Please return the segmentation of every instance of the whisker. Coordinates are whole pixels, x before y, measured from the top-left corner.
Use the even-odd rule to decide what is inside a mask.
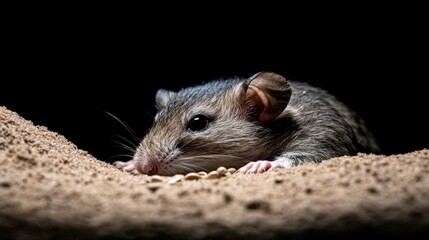
[[[131,151],[133,153],[134,153],[137,151],[133,148],[132,148],[129,146],[125,144],[115,140],[111,140],[114,142],[120,146],[118,147],[122,147],[123,149]]]
[[[184,162],[191,161],[206,161],[205,159],[209,158],[214,159],[232,159],[239,160],[243,158],[241,158],[236,156],[230,155],[196,155],[198,156],[182,157],[181,156],[180,161],[186,161]]]
[[[218,140],[212,143],[209,144],[223,143],[227,143],[236,142],[241,144],[243,142],[253,141],[253,139],[245,137],[241,138],[236,138],[230,139]]]
[[[118,155],[114,155],[114,157],[121,156],[126,157],[133,158],[134,156],[130,154],[116,154]]]
[[[204,169],[204,171],[208,172],[207,169],[212,169],[212,170],[216,169],[221,166],[232,166],[238,167],[251,161],[249,160],[244,158],[236,157],[238,156],[222,155],[200,155],[202,156],[185,157],[178,159],[178,163],[185,165],[192,165],[195,167],[199,168]],[[199,166],[204,166],[204,168]]]
[[[243,141],[244,142],[254,141],[255,140],[245,137],[241,138],[236,138],[232,139],[218,140],[213,142],[203,143],[204,144],[199,143],[198,147],[200,148],[211,147],[214,145],[228,144],[235,143],[241,145]],[[189,140],[181,146],[181,149],[183,149],[189,144],[194,141],[193,140],[192,138],[191,140]]]
[[[188,163],[180,162],[180,165],[188,167],[190,170],[191,168],[192,173],[194,171],[196,171],[196,169],[200,169],[200,170],[208,172],[208,169],[203,167],[197,166],[198,165]]]
[[[194,140],[191,139],[187,141],[188,142],[183,143],[181,147],[179,148],[181,149],[185,147]],[[176,145],[176,147],[177,147],[177,146]]]
[[[182,171],[184,172],[182,173],[190,172],[194,172],[194,171],[191,167],[182,165],[180,164],[171,164],[171,169],[178,169]]]
[[[115,136],[126,142],[132,146],[132,147],[136,148],[138,147],[137,144],[133,143],[133,142],[127,139],[126,138],[119,135],[115,134]]]
[[[130,134],[136,142],[137,143],[141,142],[141,138],[140,140],[138,136],[131,128],[131,127],[117,117],[107,111],[105,111],[107,114],[116,120],[124,127],[125,127]]]
[[[171,168],[167,168],[165,172],[165,175],[173,175],[174,172],[173,172]]]
[[[115,158],[122,157],[132,158],[130,160],[134,157],[134,156],[127,154],[118,154],[113,156],[112,156],[107,159],[107,162],[109,162]]]
[[[154,119],[154,116],[152,112],[147,109],[145,109],[146,114],[149,115],[150,118],[153,119]]]

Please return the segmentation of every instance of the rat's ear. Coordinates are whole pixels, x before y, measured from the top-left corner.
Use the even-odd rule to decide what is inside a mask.
[[[278,117],[285,109],[290,99],[292,92],[290,86],[285,78],[278,74],[270,72],[261,72],[254,75],[244,83],[246,101],[252,109],[252,117],[262,125],[266,124]]]
[[[165,107],[167,103],[176,93],[176,92],[171,91],[164,89],[159,89],[156,94],[155,97],[156,106],[157,110],[159,110]]]

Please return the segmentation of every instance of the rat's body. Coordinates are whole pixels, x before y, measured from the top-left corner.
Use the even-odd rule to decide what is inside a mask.
[[[282,76],[272,73],[260,73],[248,79],[235,78],[210,82],[202,85],[183,89],[176,93],[163,90],[159,90],[156,97],[158,112],[155,118],[154,124],[137,149],[133,160],[126,163],[117,163],[118,167],[131,172],[136,171],[147,174],[171,175],[199,171],[210,171],[220,166],[240,168],[239,172],[246,173],[264,172],[270,169],[292,167],[307,162],[317,162],[334,157],[346,155],[354,155],[360,152],[378,152],[379,150],[372,135],[356,114],[325,91],[303,83],[286,81]]]

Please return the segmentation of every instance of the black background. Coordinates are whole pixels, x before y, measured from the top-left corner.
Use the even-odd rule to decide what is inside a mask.
[[[95,11],[47,14],[34,14],[30,17],[14,16],[7,21],[3,33],[2,73],[0,96],[0,105],[5,106],[38,125],[43,125],[63,135],[78,146],[103,161],[126,160],[117,154],[129,153],[114,142],[118,135],[131,140],[131,136],[121,124],[108,115],[106,111],[111,113],[129,125],[142,138],[151,124],[154,112],[154,96],[158,87],[173,90],[214,79],[237,76],[248,77],[259,71],[273,71],[283,75],[287,78],[307,82],[326,89],[361,115],[375,134],[385,154],[403,153],[429,147],[428,134],[428,66],[429,60],[427,14],[418,6],[378,6],[346,6],[318,8],[282,9],[274,6],[263,10],[244,11],[234,10],[210,13],[201,11],[194,15],[165,13],[151,17],[146,16],[151,9],[137,13],[124,11],[120,14],[115,11],[97,15]]]

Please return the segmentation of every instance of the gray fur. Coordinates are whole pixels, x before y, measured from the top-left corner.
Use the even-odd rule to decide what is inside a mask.
[[[186,88],[174,93],[163,90],[157,93],[157,108],[159,109],[152,127],[139,146],[134,157],[137,168],[141,168],[148,162],[155,162],[159,165],[156,174],[165,175],[171,175],[196,171],[208,171],[213,170],[220,166],[238,168],[252,161],[262,160],[281,161],[285,167],[291,167],[307,162],[317,162],[334,157],[346,155],[354,155],[360,152],[380,152],[372,135],[363,122],[356,114],[325,91],[300,82],[288,81],[293,93],[285,110],[274,120],[262,126],[249,119],[252,109],[244,105],[243,92],[248,78],[233,78],[231,79],[219,80],[193,87]],[[198,132],[192,132],[186,129],[187,124],[190,118],[201,113],[213,120],[206,129]]]

